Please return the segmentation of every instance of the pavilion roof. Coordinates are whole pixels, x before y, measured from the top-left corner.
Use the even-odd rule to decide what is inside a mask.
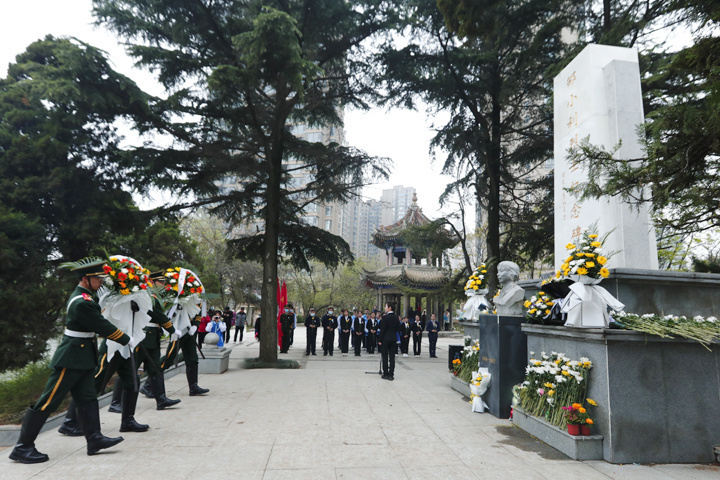
[[[432,289],[440,287],[448,282],[450,277],[450,272],[444,270],[433,266],[409,264],[398,264],[384,267],[375,271],[364,271],[365,277],[372,283],[374,287],[384,287],[400,285],[416,288],[425,288]]]
[[[372,239],[372,243],[379,248],[386,249],[392,246],[404,246],[405,244],[400,235],[403,230],[411,226],[420,226],[428,224],[432,221],[423,214],[422,210],[417,204],[417,195],[414,194],[412,203],[405,215],[397,222],[388,226],[377,227]]]

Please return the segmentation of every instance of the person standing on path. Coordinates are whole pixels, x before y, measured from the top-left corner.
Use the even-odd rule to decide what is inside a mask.
[[[324,315],[321,322],[323,330],[323,346],[324,356],[328,355],[333,356],[334,333],[338,325],[337,317],[333,315],[334,310],[331,306],[327,311],[326,315]]]
[[[377,343],[377,328],[378,328],[376,316],[376,312],[371,312],[368,320],[366,324],[367,337],[366,342],[366,346],[367,350],[370,355],[374,355]]]
[[[399,328],[399,321],[398,317],[394,312],[394,304],[388,302],[385,306],[385,313],[381,320],[381,330],[378,340],[382,357],[382,366],[383,374],[381,378],[394,381],[395,357],[397,350],[397,339]]]
[[[280,317],[281,328],[282,334],[282,344],[281,348],[280,353],[287,353],[291,342],[290,333],[293,328],[295,319],[294,314],[292,311],[292,304],[287,304],[284,309],[284,313]]]
[[[52,370],[44,391],[35,405],[29,408],[24,416],[19,438],[8,458],[23,463],[41,463],[49,460],[49,456],[38,451],[34,443],[50,414],[56,410],[69,391],[76,406],[76,414],[87,442],[87,455],[93,455],[99,451],[113,446],[123,441],[123,437],[111,438],[102,435],[94,376],[97,363],[96,333],[134,349],[132,338],[117,328],[101,314],[100,306],[92,296],[103,283],[105,261],[97,258],[87,258],[65,266],[79,276],[79,282],[67,303],[66,329],[50,364]]]
[[[362,347],[363,341],[365,334],[365,325],[366,321],[363,317],[358,315],[355,319],[353,323],[353,328],[354,348],[355,356],[361,356],[360,352]]]
[[[320,319],[316,314],[315,309],[311,307],[307,316],[305,320],[306,334],[306,355],[316,355],[316,343],[317,333],[318,327],[322,327]]]
[[[224,344],[230,343],[230,337],[234,320],[234,313],[229,306],[226,306],[222,314],[222,319],[225,325],[224,336]]]
[[[420,315],[415,315],[415,320],[411,326],[413,334],[413,349],[415,358],[421,356],[421,345],[422,341],[423,327],[421,322]]]
[[[339,319],[340,338],[340,342],[341,350],[343,356],[348,356],[349,343],[351,332],[352,324],[352,320],[347,309],[343,309],[343,315]]]
[[[429,358],[437,358],[436,353],[436,347],[438,338],[438,334],[439,326],[435,314],[431,314],[431,319],[427,323],[426,330],[428,331],[429,349]]]
[[[402,320],[400,326],[400,332],[401,352],[404,357],[408,357],[408,352],[410,336],[412,333],[409,323],[408,317],[406,315]]]
[[[244,307],[241,307],[239,312],[236,315],[235,327],[234,340],[232,341],[237,342],[238,340],[238,332],[240,338],[239,343],[242,343],[244,334],[245,326],[247,319],[247,315],[245,312]]]

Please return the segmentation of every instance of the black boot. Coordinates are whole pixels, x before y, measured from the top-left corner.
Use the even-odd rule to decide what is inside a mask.
[[[10,459],[24,463],[41,463],[49,460],[48,455],[38,452],[35,447],[34,442],[48,417],[50,413],[29,408],[24,417],[18,442],[9,456]]]
[[[157,406],[157,410],[164,410],[165,408],[173,406],[181,402],[181,400],[177,399],[170,399],[166,397],[166,394],[164,380],[164,375],[160,372],[161,373],[156,373],[148,380],[152,382],[152,391],[156,394],[155,398]]]
[[[122,393],[124,389],[122,382],[116,380],[113,390],[113,394],[111,402],[107,412],[114,413],[122,413]]]
[[[120,432],[144,432],[148,430],[149,426],[145,424],[141,424],[137,423],[134,417],[138,396],[138,392],[134,392],[126,389],[123,391],[122,402],[122,419],[120,428]]]
[[[88,404],[77,408],[77,416],[82,427],[82,430],[87,442],[87,455],[95,455],[100,450],[112,447],[123,441],[123,437],[117,437],[113,438],[104,436],[101,432],[98,401],[95,400]]]
[[[149,374],[146,380],[146,381],[140,389],[140,393],[141,393],[147,397],[145,398],[153,399],[155,398],[154,389],[153,391],[154,386],[152,382],[152,378]]]
[[[74,400],[72,400],[68,406],[68,410],[64,422],[58,430],[59,433],[69,436],[75,437],[84,435],[78,422],[76,414],[76,410]]]
[[[186,374],[188,382],[189,388],[189,396],[196,396],[205,394],[209,392],[209,389],[199,387],[197,383],[198,379],[198,363],[186,363]]]

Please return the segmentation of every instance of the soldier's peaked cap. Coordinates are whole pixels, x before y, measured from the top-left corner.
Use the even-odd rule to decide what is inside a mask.
[[[59,268],[69,269],[71,272],[79,274],[83,276],[93,276],[106,275],[105,271],[103,270],[106,260],[96,257],[87,257],[75,262],[67,262],[60,265]]]

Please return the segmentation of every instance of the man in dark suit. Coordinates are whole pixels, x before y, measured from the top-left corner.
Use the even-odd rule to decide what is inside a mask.
[[[394,380],[395,356],[397,349],[397,342],[399,327],[399,318],[394,312],[394,303],[388,302],[385,306],[385,315],[382,316],[380,331],[378,338],[382,359],[382,367],[383,373],[382,378],[390,381]]]
[[[439,326],[435,314],[432,314],[430,320],[427,324],[428,337],[429,343],[429,350],[430,358],[437,358],[436,353],[436,347],[438,338],[438,334]]]

